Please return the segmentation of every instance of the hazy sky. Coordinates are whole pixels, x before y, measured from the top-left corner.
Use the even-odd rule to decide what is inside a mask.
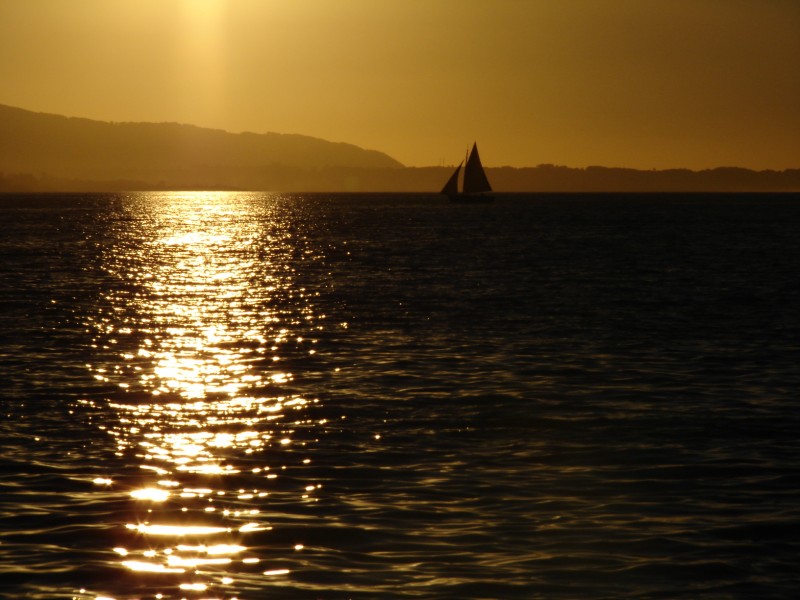
[[[800,0],[0,0],[0,102],[37,111],[116,121],[176,121],[236,131],[300,133],[381,150],[406,164],[419,166],[457,163],[472,140],[479,141],[484,164],[522,166],[551,163],[577,167],[597,165],[645,168],[740,166],[758,169],[800,167]]]

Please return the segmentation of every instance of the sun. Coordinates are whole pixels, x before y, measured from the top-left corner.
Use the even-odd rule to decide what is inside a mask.
[[[221,0],[182,0],[180,4],[178,32],[176,41],[180,53],[182,70],[174,75],[183,80],[190,93],[193,105],[210,118],[222,110],[224,105],[225,67],[227,52],[227,43],[225,33],[225,22],[226,4]]]

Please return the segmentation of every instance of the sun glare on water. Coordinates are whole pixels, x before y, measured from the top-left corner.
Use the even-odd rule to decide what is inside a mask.
[[[280,453],[298,450],[291,434],[309,406],[317,402],[281,390],[294,376],[280,367],[285,352],[302,352],[309,339],[308,324],[315,322],[311,302],[299,308],[307,319],[289,318],[274,300],[294,287],[293,273],[275,270],[273,255],[291,251],[291,238],[283,233],[280,220],[249,197],[223,193],[161,194],[130,202],[131,215],[121,218],[115,247],[108,251],[104,267],[116,284],[110,288],[92,325],[97,334],[98,361],[90,366],[99,382],[118,388],[106,401],[119,420],[105,429],[115,438],[119,456],[140,466],[140,475],[133,479],[115,475],[94,479],[97,486],[126,490],[137,520],[120,524],[128,534],[128,543],[113,549],[123,567],[133,573],[192,574],[192,580],[180,583],[181,590],[198,591],[222,585],[220,577],[198,580],[200,570],[225,571],[224,581],[234,586],[237,572],[262,573],[254,546],[262,546],[272,527],[263,514],[282,469]],[[313,501],[319,486],[312,483],[297,487],[298,501]],[[289,335],[297,326],[304,326],[303,335]],[[267,575],[286,574],[280,569],[272,569]]]

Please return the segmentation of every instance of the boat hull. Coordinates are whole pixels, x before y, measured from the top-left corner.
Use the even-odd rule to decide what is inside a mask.
[[[493,202],[495,198],[494,195],[481,193],[475,194],[468,194],[461,193],[457,194],[448,194],[447,197],[451,202],[465,204],[476,204]]]

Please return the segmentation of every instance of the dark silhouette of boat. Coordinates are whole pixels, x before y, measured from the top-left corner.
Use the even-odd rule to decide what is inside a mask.
[[[476,143],[474,143],[472,150],[468,154],[464,168],[462,192],[458,192],[458,182],[460,171],[465,162],[460,163],[443,188],[441,193],[446,195],[451,201],[465,203],[488,202],[494,200],[491,187],[481,162]]]

